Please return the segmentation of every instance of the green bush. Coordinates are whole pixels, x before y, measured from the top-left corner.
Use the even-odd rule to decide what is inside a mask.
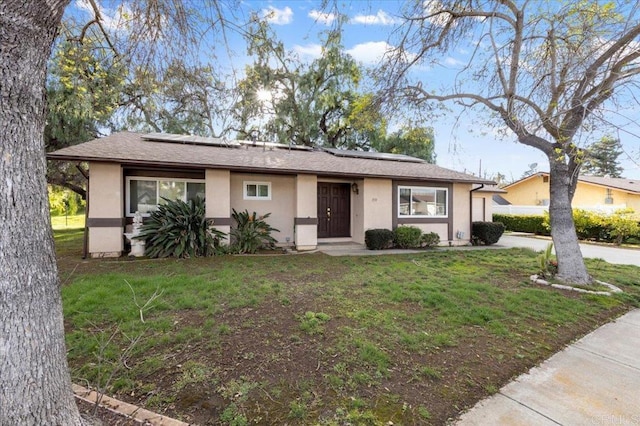
[[[405,249],[412,248],[419,248],[421,244],[422,230],[414,226],[398,226],[394,231],[394,243],[397,247]]]
[[[213,228],[211,220],[206,219],[205,212],[205,204],[203,199],[199,197],[186,203],[180,200],[172,200],[164,199],[167,203],[159,205],[157,210],[149,217],[141,227],[140,233],[137,238],[145,240],[145,254],[151,258],[164,257],[174,257],[183,258],[214,255],[220,243],[220,239],[224,237],[224,233]]]
[[[370,229],[365,231],[365,244],[369,250],[380,250],[390,248],[393,246],[394,235],[393,231],[386,229]]]
[[[573,218],[577,235],[580,240],[591,240],[609,242],[617,244],[621,244],[629,238],[636,238],[640,236],[640,226],[637,216],[632,209],[624,209],[616,212],[610,215],[578,209],[573,209]],[[550,220],[547,212],[544,217],[544,226],[550,230]]]
[[[481,242],[486,245],[490,245],[495,244],[499,240],[503,233],[505,229],[505,225],[500,222],[472,222],[472,240]]]
[[[633,209],[624,209],[616,212],[607,218],[610,238],[616,245],[620,245],[626,240],[631,237],[640,237],[640,226],[637,217],[635,217]]]
[[[436,246],[440,243],[440,239],[439,234],[438,234],[434,232],[429,232],[431,233],[426,233],[421,236],[421,247],[426,247],[428,248]]]
[[[232,218],[235,222],[235,226],[230,230],[231,244],[230,251],[237,253],[246,253],[251,254],[255,253],[260,249],[271,249],[275,248],[276,239],[270,234],[273,232],[279,232],[279,230],[272,227],[264,220],[270,216],[270,213],[258,217],[255,211],[250,215],[246,209],[244,212],[237,212],[234,208],[232,211]]]
[[[540,235],[549,235],[549,230],[544,225],[544,217],[535,215],[520,215],[498,214],[493,214],[493,222],[500,222],[504,224],[506,230],[516,232],[523,232],[532,233]]]

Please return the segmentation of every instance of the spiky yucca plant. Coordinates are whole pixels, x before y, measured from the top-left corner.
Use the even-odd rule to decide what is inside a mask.
[[[270,235],[273,232],[279,232],[279,230],[272,227],[263,220],[270,216],[270,213],[258,217],[255,211],[250,215],[246,209],[244,212],[238,212],[233,208],[232,217],[235,222],[235,226],[230,230],[231,244],[231,250],[240,253],[255,253],[258,249],[265,248],[271,249],[275,247],[276,239]]]
[[[158,207],[142,225],[140,235],[136,238],[145,240],[145,254],[150,257],[175,257],[182,258],[214,255],[220,246],[220,241],[226,234],[214,228],[212,220],[206,219],[205,210],[205,201],[197,196],[196,199],[185,202],[178,200],[170,200],[163,198],[166,202]]]

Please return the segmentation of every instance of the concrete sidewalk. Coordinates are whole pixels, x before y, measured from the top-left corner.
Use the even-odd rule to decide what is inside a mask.
[[[486,425],[640,425],[640,309],[636,309],[611,323],[604,325],[505,386],[496,394],[480,402],[461,417],[455,424],[459,426]]]

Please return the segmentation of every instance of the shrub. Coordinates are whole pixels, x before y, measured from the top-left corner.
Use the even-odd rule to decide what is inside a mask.
[[[549,231],[544,225],[544,217],[535,215],[519,215],[497,214],[493,214],[493,222],[500,222],[504,224],[506,230],[517,232],[523,232],[534,233],[540,235],[549,235]]]
[[[232,217],[236,224],[230,231],[231,243],[231,251],[237,253],[245,253],[252,254],[257,252],[257,250],[266,248],[271,249],[275,248],[276,239],[270,234],[273,232],[279,232],[279,230],[272,227],[264,220],[270,216],[270,213],[258,217],[255,211],[250,215],[246,209],[244,212],[238,212],[233,208]]]
[[[539,273],[541,277],[548,278],[552,278],[556,275],[558,266],[556,258],[555,260],[552,255],[553,247],[553,243],[549,243],[544,251],[537,257],[539,268]]]
[[[426,247],[428,248],[436,246],[440,243],[440,239],[439,234],[438,234],[434,232],[429,232],[431,233],[426,233],[421,236],[421,247]]]
[[[214,255],[221,239],[226,235],[222,232],[212,228],[213,222],[205,217],[205,206],[203,198],[198,197],[186,203],[180,200],[172,200],[164,199],[167,203],[159,205],[157,210],[149,217],[141,227],[140,233],[137,238],[145,240],[145,254],[150,257],[175,257],[182,258]]]
[[[399,247],[404,249],[411,248],[416,248],[420,247],[421,243],[422,231],[418,228],[414,226],[398,226],[394,231],[394,241],[395,245]]]
[[[640,227],[637,220],[634,216],[634,211],[631,209],[623,209],[616,212],[608,218],[609,228],[610,229],[609,234],[615,244],[618,245],[622,244],[627,238],[638,236],[640,233]]]
[[[495,244],[499,240],[503,233],[505,229],[505,225],[500,222],[472,222],[472,240],[476,240],[486,245],[490,245]]]
[[[393,246],[394,233],[390,230],[386,229],[370,229],[365,232],[365,243],[368,249],[373,250],[378,250],[390,248]]]

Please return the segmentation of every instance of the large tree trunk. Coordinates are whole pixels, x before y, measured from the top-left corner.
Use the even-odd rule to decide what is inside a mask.
[[[592,281],[587,271],[579,245],[573,218],[571,203],[575,186],[571,184],[571,173],[569,167],[561,161],[550,157],[550,203],[549,210],[551,226],[551,234],[558,260],[558,271],[557,278],[570,283],[581,284],[586,284]]]
[[[45,173],[46,169],[43,134],[45,114],[44,91],[47,59],[67,0],[1,0],[0,5],[0,425],[82,425],[71,390],[71,384],[67,366],[61,300],[48,208]]]

